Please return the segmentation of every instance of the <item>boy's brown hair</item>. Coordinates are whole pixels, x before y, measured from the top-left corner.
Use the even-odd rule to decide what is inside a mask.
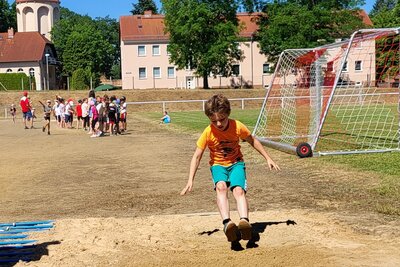
[[[224,96],[222,94],[218,94],[213,96],[206,102],[205,107],[205,112],[206,116],[211,117],[213,114],[218,113],[222,113],[227,115],[228,116],[230,115],[231,109],[229,100]]]

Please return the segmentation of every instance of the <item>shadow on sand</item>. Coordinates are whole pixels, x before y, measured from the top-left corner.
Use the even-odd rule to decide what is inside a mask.
[[[268,222],[256,222],[251,224],[252,226],[252,237],[248,242],[246,245],[246,249],[253,248],[257,248],[259,245],[256,243],[260,241],[260,233],[263,233],[268,226],[283,224],[285,224],[288,226],[298,224],[293,220],[286,220],[288,221]],[[231,249],[235,251],[240,251],[244,250],[243,246],[240,243],[241,238],[240,233],[241,232],[237,232],[237,237],[239,238],[235,241],[231,243]],[[220,231],[220,229],[215,229],[211,231],[204,231],[200,233],[197,234],[201,235],[207,235],[209,236],[215,233]]]
[[[29,246],[22,246],[0,247],[0,266],[5,266],[10,267],[16,265],[20,261],[28,262],[39,261],[42,256],[48,255],[48,246],[53,245],[57,245],[61,243],[60,241],[53,241],[51,242],[47,242]]]

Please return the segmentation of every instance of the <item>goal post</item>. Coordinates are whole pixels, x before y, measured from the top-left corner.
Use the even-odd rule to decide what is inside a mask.
[[[367,29],[356,31],[349,39],[324,46],[308,49],[289,49],[282,52],[279,58],[253,133],[264,145],[304,157],[318,155],[400,151],[400,93],[399,80],[400,56],[399,49],[400,43],[399,28],[389,28],[385,29]]]

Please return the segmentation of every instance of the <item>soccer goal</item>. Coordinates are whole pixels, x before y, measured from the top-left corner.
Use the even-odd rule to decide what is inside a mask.
[[[399,49],[400,39],[399,34],[400,28],[388,28],[386,29],[366,29],[357,31],[347,40],[311,49],[290,49],[282,52],[278,61],[253,133],[264,145],[304,157],[320,155],[379,152],[400,151],[400,94],[399,79],[400,56]]]

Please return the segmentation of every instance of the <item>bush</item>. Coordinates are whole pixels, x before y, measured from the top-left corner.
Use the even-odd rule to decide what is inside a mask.
[[[0,75],[0,83],[3,85],[0,85],[0,91],[4,89],[4,86],[6,90],[30,90],[29,80],[30,82],[29,76],[28,76],[24,73],[3,73],[1,74]],[[35,88],[34,85],[35,81],[33,78],[32,81],[33,88]]]
[[[88,75],[88,71],[87,71],[83,69],[78,69],[74,71],[72,75],[71,85],[71,89],[74,90],[86,90],[89,88],[90,80],[90,76]]]

